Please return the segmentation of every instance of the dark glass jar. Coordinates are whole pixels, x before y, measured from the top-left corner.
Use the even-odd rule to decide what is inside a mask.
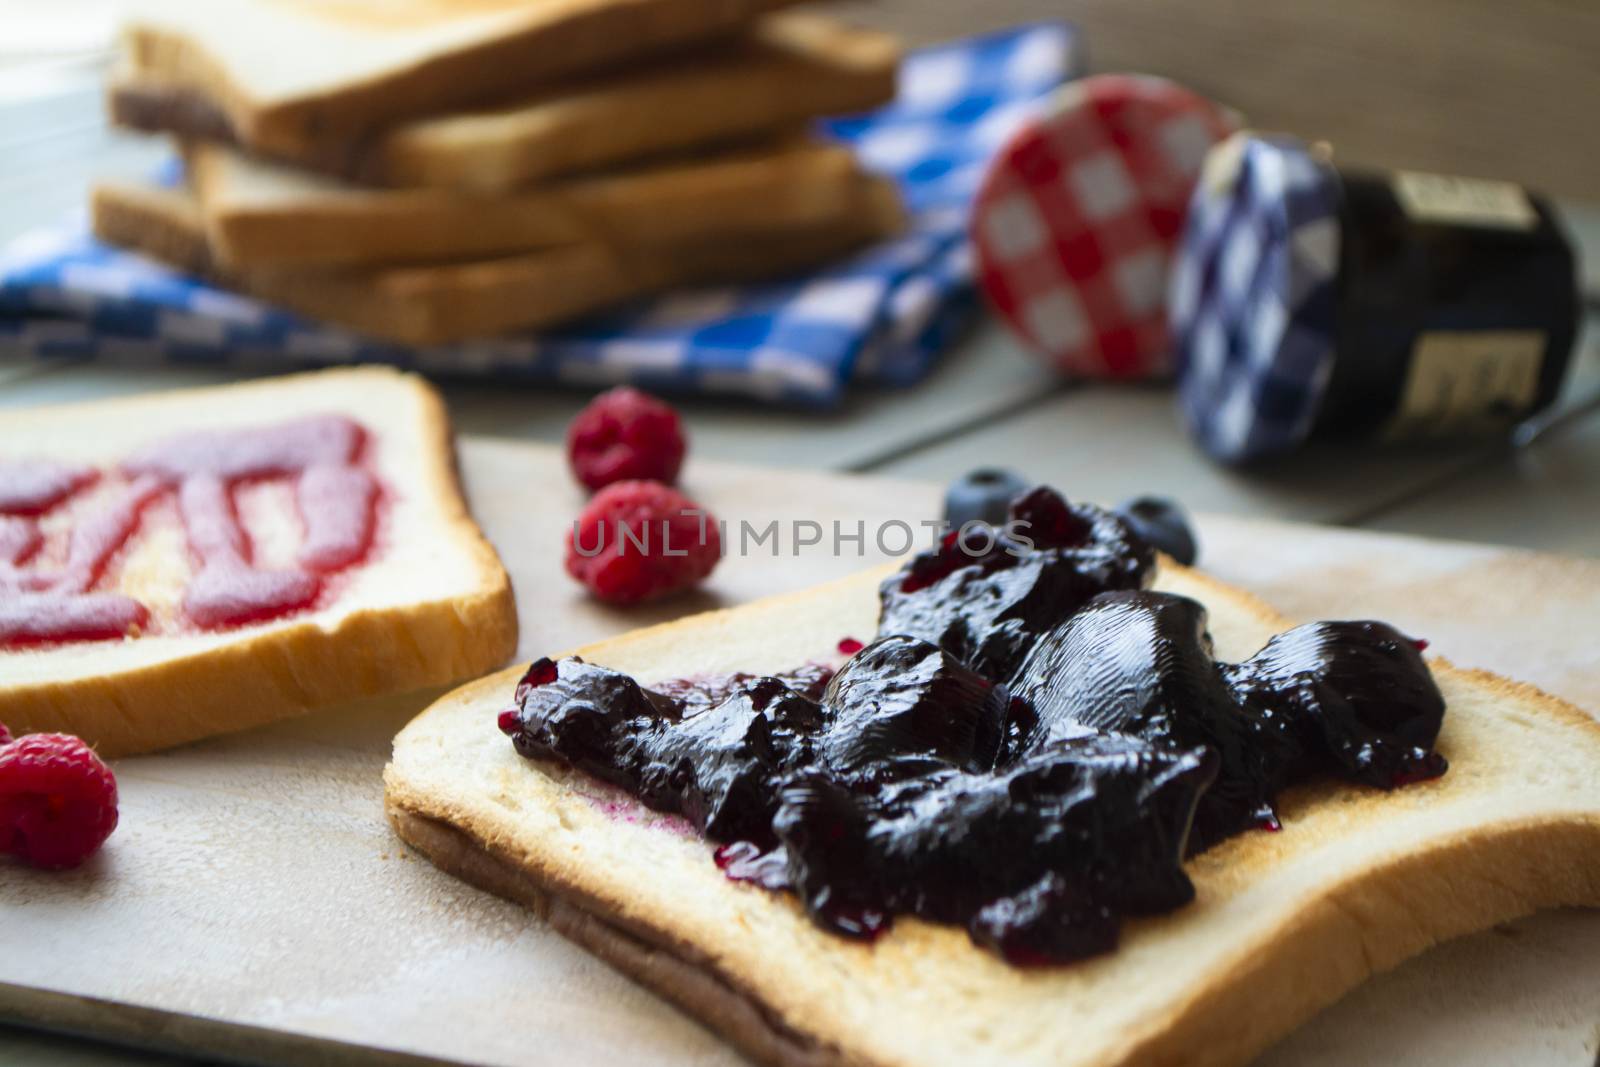
[[[1500,432],[1553,404],[1564,380],[1581,314],[1574,252],[1552,207],[1542,198],[1509,183],[1471,181],[1405,173],[1375,174],[1341,170],[1340,247],[1337,299],[1336,357],[1312,435],[1319,438],[1397,437]]]
[[[1206,451],[1227,462],[1244,462],[1293,450],[1308,440],[1391,439],[1503,433],[1553,403],[1566,376],[1581,313],[1574,249],[1550,203],[1512,183],[1404,172],[1366,172],[1335,167],[1324,154],[1287,138],[1242,134],[1214,148],[1197,188],[1175,262],[1169,307],[1182,406],[1191,429]]]

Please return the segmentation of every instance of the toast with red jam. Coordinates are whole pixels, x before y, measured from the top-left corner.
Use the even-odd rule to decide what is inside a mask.
[[[10,413],[0,428],[0,718],[13,732],[60,731],[80,735],[109,757],[154,750],[347,701],[449,683],[500,666],[514,651],[517,625],[508,576],[466,509],[457,480],[451,430],[441,398],[422,379],[382,368],[320,372],[249,383]]]

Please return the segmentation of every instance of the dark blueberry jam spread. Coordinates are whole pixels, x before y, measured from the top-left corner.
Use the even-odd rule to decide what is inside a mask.
[[[1291,629],[1239,664],[1216,660],[1202,605],[1185,597],[1148,591],[1155,555],[1121,518],[1040,488],[1016,498],[1008,524],[919,555],[881,587],[880,634],[837,669],[813,664],[783,675],[679,680],[646,689],[625,675],[572,658],[533,664],[500,722],[521,755],[563,763],[625,789],[653,809],[682,814],[718,845],[715,860],[730,877],[796,893],[818,924],[844,935],[872,939],[900,913],[965,926],[974,940],[1019,965],[1064,962],[1112,949],[1123,916],[1168,912],[1194,897],[1182,859],[1246,829],[1278,827],[1272,799],[1289,785],[1322,775],[1386,789],[1443,774],[1446,762],[1432,750],[1445,706],[1414,641],[1380,622],[1324,622]]]

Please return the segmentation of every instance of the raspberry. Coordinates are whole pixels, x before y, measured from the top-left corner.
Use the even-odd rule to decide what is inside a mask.
[[[687,497],[657,482],[627,481],[608,485],[591,500],[567,535],[566,570],[601,599],[620,604],[633,603],[689,588],[707,577],[719,561],[721,545],[717,520]]]
[[[623,480],[654,480],[670,485],[676,481],[685,453],[686,443],[679,417],[671,407],[631,387],[618,387],[596,396],[574,419],[568,428],[567,443],[569,463],[577,480],[592,492]]]
[[[73,868],[92,855],[110,835],[118,823],[117,789],[113,773],[81,739],[61,734],[32,734],[0,747],[0,853],[12,853],[31,865],[46,868]]]

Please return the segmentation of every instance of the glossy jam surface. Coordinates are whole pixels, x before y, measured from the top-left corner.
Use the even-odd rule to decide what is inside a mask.
[[[1038,489],[1013,503],[1012,523],[988,545],[950,541],[915,559],[882,586],[880,634],[830,675],[819,667],[784,676],[670,682],[647,690],[625,675],[573,659],[535,662],[499,723],[523,756],[561,762],[613,783],[657,810],[680,813],[716,844],[715,861],[730,877],[797,894],[818,924],[848,937],[873,938],[902,913],[965,926],[973,940],[1019,965],[1059,963],[1112,949],[1123,917],[1169,911],[1193,899],[1184,857],[1250,828],[1276,829],[1273,797],[1289,784],[1324,775],[1386,789],[1444,773],[1445,763],[1432,749],[1445,707],[1415,643],[1381,622],[1317,623],[1282,633],[1244,663],[1219,663],[1212,650],[1203,607],[1191,599],[1147,590],[1153,555],[1118,518]]]
[[[1097,508],[1069,505],[1051,490],[1040,488],[1018,497],[1011,507],[1012,524],[992,530],[992,537],[949,533],[937,550],[919,555],[880,588],[880,634],[905,634],[933,642],[982,673],[999,681],[1009,676],[1039,636],[1094,595],[1112,589],[1136,589],[1146,584],[1154,566],[1154,553],[1116,516]]]
[[[311,605],[323,591],[325,577],[361,561],[372,548],[380,486],[360,461],[366,434],[356,422],[339,416],[315,416],[269,426],[199,432],[167,438],[134,454],[109,474],[45,461],[0,462],[0,645],[111,638],[137,633],[151,618],[146,604],[117,592],[98,588],[116,556],[132,543],[150,506],[164,497],[173,499],[196,568],[183,594],[182,613],[188,624],[213,630],[274,618]],[[247,485],[275,478],[293,479],[295,501],[304,534],[295,566],[274,568],[255,565],[250,536],[237,511],[236,495]],[[91,508],[74,514],[63,557],[49,566],[38,559],[46,540],[40,529],[55,508],[69,506],[75,494],[104,479],[106,490]]]

